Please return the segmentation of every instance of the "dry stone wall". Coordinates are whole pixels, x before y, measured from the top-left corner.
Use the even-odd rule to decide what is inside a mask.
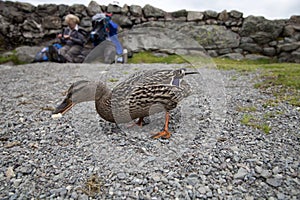
[[[95,14],[101,12],[113,13],[113,20],[121,26],[123,31],[120,33],[120,37],[126,47],[132,51],[137,52],[145,50],[160,51],[171,53],[176,53],[176,49],[180,43],[182,49],[194,49],[206,51],[210,56],[217,57],[228,57],[234,59],[258,59],[262,58],[269,59],[277,59],[280,61],[296,62],[300,63],[300,16],[292,16],[288,19],[276,20],[270,20],[257,16],[252,16],[244,17],[243,13],[235,10],[229,11],[225,10],[219,13],[211,10],[205,11],[191,11],[181,10],[174,12],[167,12],[149,5],[143,7],[136,5],[125,5],[121,7],[113,5],[100,5],[92,0],[88,6],[76,4],[71,6],[63,5],[47,4],[35,6],[28,3],[13,2],[7,1],[0,1],[0,44],[2,50],[10,50],[22,45],[37,46],[53,39],[62,29],[65,25],[63,21],[64,16],[70,13],[77,15],[81,20],[81,26],[90,32],[91,28],[91,17]],[[165,35],[161,47],[157,41],[154,46],[150,46],[156,30],[160,31],[159,35]],[[180,42],[172,46],[175,40],[178,41],[180,36]],[[134,43],[127,42],[129,37]],[[198,44],[190,44],[193,40]],[[177,36],[172,38],[172,33]]]

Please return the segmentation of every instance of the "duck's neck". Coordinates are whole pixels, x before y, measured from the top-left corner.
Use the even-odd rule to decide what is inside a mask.
[[[96,109],[98,113],[101,117],[107,121],[114,122],[115,122],[114,118],[113,117],[111,106],[111,102],[112,94],[111,90],[107,87],[105,83],[99,82],[98,82],[96,91],[95,96],[95,103]]]

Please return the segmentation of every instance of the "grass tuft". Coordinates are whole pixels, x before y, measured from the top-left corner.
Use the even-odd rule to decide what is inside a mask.
[[[185,60],[181,57],[179,55],[175,55],[159,56],[156,55],[151,52],[145,51],[146,52],[142,52],[134,54],[133,53],[133,57],[128,59],[128,63],[138,64],[139,63],[158,63],[175,64],[179,64],[186,63],[186,60]]]
[[[219,69],[228,70],[234,70],[245,73],[250,72],[254,72],[258,71],[260,75],[260,81],[255,84],[255,88],[261,89],[263,91],[273,94],[276,98],[277,103],[280,102],[285,101],[295,106],[300,106],[300,64],[290,63],[275,63],[272,61],[267,61],[263,60],[253,61],[245,60],[241,61],[237,61],[226,59],[220,59],[218,58],[214,60],[216,64]]]
[[[100,179],[98,175],[93,175],[87,179],[85,185],[83,189],[82,187],[82,191],[88,195],[88,196],[93,197],[97,195],[97,194],[101,192],[101,188],[103,184]]]
[[[14,63],[16,65],[25,64],[27,64],[19,60],[16,54],[16,51],[15,50],[11,52],[11,53],[4,56],[2,55],[0,55],[0,64],[2,64],[10,62]]]

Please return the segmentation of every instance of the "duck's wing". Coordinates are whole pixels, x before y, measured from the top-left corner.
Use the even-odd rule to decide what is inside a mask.
[[[180,84],[184,75],[192,73],[197,73],[195,72],[186,72],[186,69],[181,68],[183,69],[172,70],[174,69],[158,70],[145,70],[134,74],[129,77],[124,81],[118,84],[116,88],[122,87],[121,88],[130,86],[131,87],[135,86],[148,85],[158,85],[162,84],[180,86]]]
[[[151,108],[153,108],[153,105],[160,105],[157,111],[153,112],[159,112],[165,110],[171,110],[175,108],[179,102],[189,94],[189,87],[178,87],[173,85],[161,84],[157,84],[155,85],[141,85],[133,87],[131,92],[127,96],[127,100],[132,117],[139,117],[143,115],[144,111],[146,116]],[[185,85],[188,86],[188,84]]]

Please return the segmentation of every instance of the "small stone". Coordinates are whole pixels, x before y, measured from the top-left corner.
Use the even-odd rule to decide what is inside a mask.
[[[6,177],[9,179],[13,177],[15,177],[15,173],[14,172],[13,167],[8,167],[6,171]]]
[[[14,183],[14,187],[17,187],[21,184],[22,180],[23,179],[15,179],[13,185]]]
[[[280,170],[278,166],[274,167],[272,171],[274,173],[272,174],[276,174],[280,173],[281,170]]]
[[[268,178],[266,181],[268,184],[274,187],[277,187],[281,185],[282,181],[281,179],[275,178]]]
[[[241,167],[235,175],[234,174],[234,179],[243,179],[248,173],[248,171],[246,169],[242,168]]]
[[[71,198],[73,199],[77,199],[78,197],[78,196],[77,192],[73,191],[71,194]]]
[[[126,174],[122,172],[117,174],[118,179],[122,179],[121,180],[126,178]]]
[[[90,198],[85,194],[81,194],[78,198],[78,200],[88,200]]]
[[[159,182],[160,180],[160,176],[156,174],[155,173],[152,177],[155,182]]]
[[[278,193],[277,196],[278,200],[281,200],[286,199],[284,193]]]
[[[254,200],[254,197],[252,196],[247,195],[245,198],[245,200]]]
[[[113,187],[110,187],[109,191],[109,195],[113,195],[114,194],[114,190]]]
[[[255,166],[255,172],[259,174],[261,174],[263,169],[261,169],[263,168],[259,166]]]
[[[199,193],[204,194],[206,193],[206,189],[203,185],[203,187],[201,187],[198,189]]]
[[[261,175],[263,178],[268,178],[273,174],[268,170],[262,170]]]

